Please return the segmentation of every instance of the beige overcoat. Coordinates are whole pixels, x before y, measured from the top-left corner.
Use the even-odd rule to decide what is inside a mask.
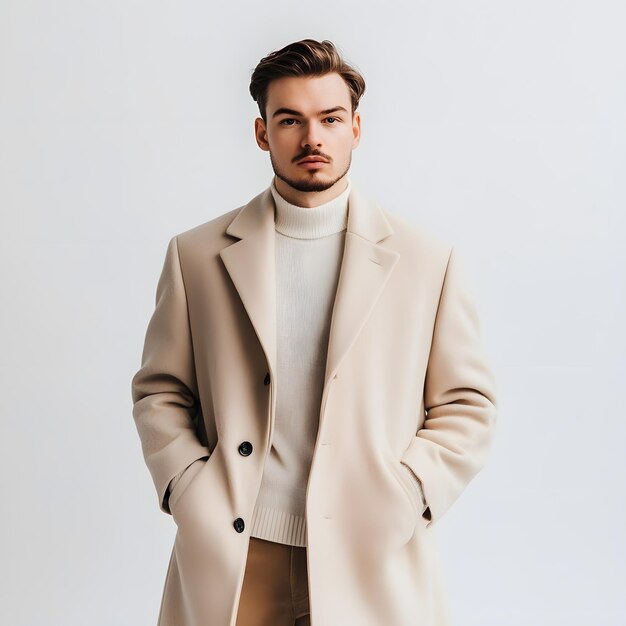
[[[436,536],[437,523],[486,462],[496,422],[495,384],[481,340],[480,322],[458,250],[382,206],[353,183],[348,203],[348,222],[340,276],[333,310],[318,430],[306,494],[307,556],[312,626],[449,626]],[[250,520],[271,444],[277,391],[275,307],[274,204],[269,187],[246,204],[170,239],[156,293],[156,306],[147,328],[141,366],[132,379],[133,415],[161,510],[172,516],[177,528],[161,601],[158,626],[235,626],[249,543]],[[172,493],[172,512],[164,498],[170,480],[197,459],[203,459],[190,481],[179,481]],[[423,507],[407,467],[420,479],[428,508],[422,516]]]

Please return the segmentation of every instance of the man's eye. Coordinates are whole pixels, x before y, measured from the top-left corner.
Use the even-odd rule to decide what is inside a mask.
[[[332,119],[337,121],[340,119],[336,117],[328,117],[325,119],[329,120]]]
[[[287,118],[283,120],[279,123],[282,125],[289,126],[293,124],[285,124],[285,122],[296,121],[292,118]]]

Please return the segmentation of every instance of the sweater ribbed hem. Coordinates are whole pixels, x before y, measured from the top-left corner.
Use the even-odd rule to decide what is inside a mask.
[[[305,517],[295,515],[282,511],[261,506],[257,504],[254,509],[251,520],[251,536],[279,543],[302,547],[307,545],[306,536],[306,521]]]

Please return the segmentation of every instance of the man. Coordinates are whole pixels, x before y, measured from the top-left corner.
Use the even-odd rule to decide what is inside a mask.
[[[262,116],[254,121],[257,145],[269,153],[274,176],[269,187],[246,204],[171,238],[157,289],[156,307],[147,329],[141,367],[132,380],[133,413],[161,510],[172,515],[177,527],[159,615],[159,626],[410,626],[444,626],[448,624],[436,539],[436,524],[485,463],[495,427],[495,384],[480,340],[479,321],[457,251],[374,201],[348,178],[352,150],[359,145],[361,122],[357,107],[366,85],[361,75],[344,61],[331,42],[305,39],[265,56],[253,72],[250,90]]]

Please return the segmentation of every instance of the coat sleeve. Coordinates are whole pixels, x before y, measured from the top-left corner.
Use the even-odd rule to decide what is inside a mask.
[[[485,464],[495,429],[496,417],[495,381],[482,344],[480,324],[469,281],[463,269],[462,258],[453,247],[450,253],[441,291],[425,379],[424,398],[425,420],[401,458],[409,466],[421,483],[427,507],[422,514],[422,522],[427,526],[441,518],[460,495],[467,485]]]
[[[167,499],[167,489],[171,480],[196,460],[210,455],[209,449],[201,443],[197,435],[194,422],[200,409],[186,296],[178,252],[177,238],[173,237],[169,242],[162,271],[157,285],[155,309],[149,322],[145,338],[141,366],[132,379],[131,388],[133,404],[133,415],[140,439],[144,458],[156,488],[160,509],[171,515]]]

